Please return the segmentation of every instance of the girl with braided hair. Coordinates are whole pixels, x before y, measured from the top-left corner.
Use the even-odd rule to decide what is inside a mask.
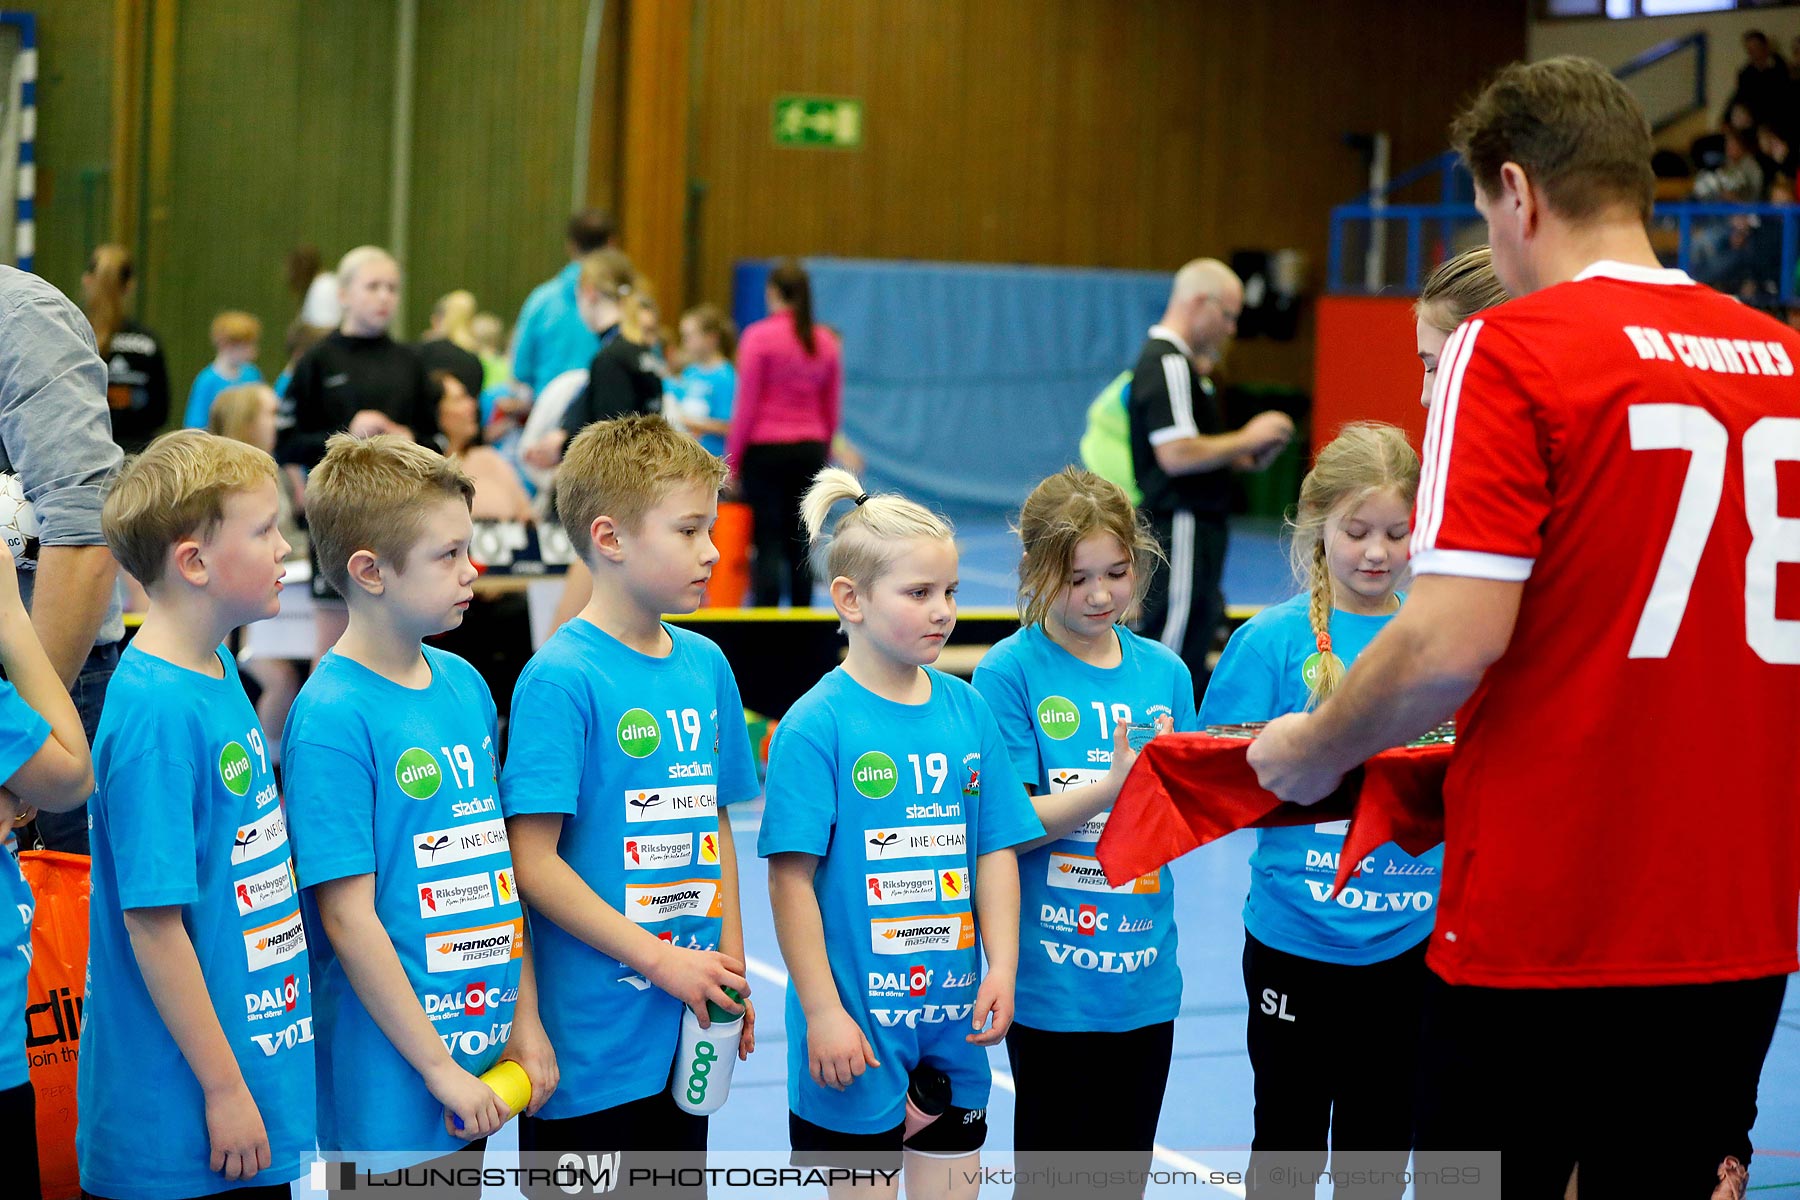
[[[1275,1150],[1300,1178],[1325,1167],[1329,1137],[1333,1172],[1360,1165],[1400,1180],[1412,1131],[1412,1087],[1426,974],[1424,953],[1435,915],[1442,848],[1415,858],[1389,842],[1365,858],[1348,887],[1331,895],[1348,821],[1258,831],[1245,910],[1244,976],[1249,1001],[1248,1048],[1254,1072],[1255,1116],[1250,1177],[1260,1184],[1250,1195],[1313,1195],[1312,1185],[1266,1191]],[[1264,721],[1313,708],[1340,685],[1350,665],[1400,608],[1420,462],[1400,429],[1380,423],[1349,424],[1317,456],[1291,521],[1291,554],[1300,594],[1257,614],[1234,634],[1214,672],[1198,716],[1203,725]],[[1358,1196],[1390,1194],[1381,1187]]]

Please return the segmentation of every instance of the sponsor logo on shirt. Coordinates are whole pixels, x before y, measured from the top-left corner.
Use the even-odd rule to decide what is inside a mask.
[[[1090,948],[1040,939],[1040,945],[1052,963],[1058,965],[1071,965],[1077,969],[1105,974],[1128,974],[1150,966],[1157,960],[1158,952],[1155,946],[1133,951],[1096,951]]]
[[[420,918],[428,919],[494,907],[494,886],[488,873],[483,872],[447,879],[421,883],[419,887]]]
[[[1160,872],[1150,872],[1116,888],[1107,884],[1104,870],[1095,857],[1054,851],[1049,856],[1046,871],[1046,883],[1053,888],[1120,894],[1148,894],[1160,892]]]
[[[241,826],[236,829],[231,861],[235,865],[250,861],[281,848],[287,844],[287,832],[283,810],[278,807],[269,811],[247,826]]]
[[[266,925],[248,930],[243,933],[248,969],[253,972],[285,962],[301,954],[307,948],[301,914],[296,911],[288,916]]]
[[[671,764],[668,770],[668,779],[673,780],[688,778],[710,778],[713,774],[713,765],[709,762],[681,763]]]
[[[473,859],[507,851],[509,847],[505,825],[499,818],[485,821],[415,834],[413,840],[416,866],[422,869]]]
[[[1071,906],[1043,904],[1040,911],[1040,924],[1053,931],[1091,936],[1096,932],[1108,932],[1111,919],[1111,915],[1090,904]]]
[[[1081,722],[1079,711],[1071,701],[1059,695],[1052,695],[1041,701],[1037,708],[1037,719],[1040,727],[1048,738],[1059,741],[1068,739],[1079,730]]]
[[[1080,768],[1051,768],[1047,776],[1051,792],[1053,793],[1065,791],[1098,781],[1103,777],[1101,773]],[[1110,762],[1110,754],[1108,750],[1106,762]]]
[[[905,812],[906,819],[935,819],[958,818],[962,816],[961,804],[953,802],[948,804],[935,801],[929,804],[908,806]]]
[[[936,876],[939,892],[939,900],[950,901],[965,899],[968,891],[968,876],[966,868],[952,868],[939,871]]]
[[[688,865],[692,861],[694,833],[631,836],[624,839],[624,867],[627,871],[657,869]]]
[[[494,963],[503,963],[522,956],[522,923],[515,920],[492,925],[427,935],[425,942],[427,968],[430,973],[447,973]]]
[[[465,1015],[482,1016],[489,1011],[515,1002],[517,998],[517,987],[500,988],[488,986],[484,981],[476,981],[456,991],[426,994],[420,998],[423,1010],[429,1019],[435,1022],[457,1019]]]
[[[303,1017],[272,1033],[251,1033],[251,1040],[257,1044],[266,1057],[272,1057],[283,1050],[313,1041],[312,1017]]]
[[[1335,876],[1341,857],[1339,853],[1308,848],[1305,852],[1305,870],[1321,872]],[[1364,874],[1372,873],[1375,869],[1375,860],[1372,855],[1363,859],[1354,870]]]
[[[279,799],[279,787],[274,783],[270,783],[260,790],[254,798],[255,805],[260,810],[267,808],[269,804],[273,803]]]
[[[1126,916],[1119,921],[1116,932],[1123,934],[1146,933],[1154,930],[1154,920],[1150,918],[1133,919]]]
[[[497,811],[497,805],[494,797],[485,797],[471,800],[453,802],[451,808],[452,815],[456,818],[488,814]]]
[[[859,793],[868,799],[882,799],[893,792],[900,776],[892,758],[880,751],[869,751],[860,755],[855,761],[852,768],[852,784]]]
[[[1437,898],[1432,891],[1410,891],[1392,892],[1368,891],[1352,886],[1346,886],[1335,898],[1335,903],[1345,909],[1372,913],[1428,912],[1434,907]],[[1305,880],[1313,901],[1322,904],[1333,903],[1330,881]]]
[[[516,889],[512,872],[508,869],[500,869],[495,872],[495,894],[497,898],[497,904],[502,906],[516,902]]]
[[[943,987],[947,990],[952,990],[970,987],[975,985],[976,979],[976,973],[972,971],[956,975],[952,975],[943,981]]]
[[[869,1009],[870,1015],[878,1025],[888,1028],[900,1027],[915,1028],[922,1024],[932,1025],[956,1021],[968,1022],[973,1015],[973,1004],[953,1005],[926,1004],[919,1007],[899,1010],[876,1008]]]
[[[973,948],[975,940],[973,913],[963,912],[953,914],[900,918],[873,918],[870,923],[872,950],[878,955],[904,955],[922,952],[963,950]]]
[[[964,756],[962,763],[964,774],[962,793],[965,797],[977,798],[980,794],[980,754],[973,752]]]
[[[707,784],[656,790],[632,790],[624,793],[627,823],[639,823],[689,819],[716,813],[716,785]]]
[[[260,873],[237,881],[235,887],[239,916],[247,915],[256,909],[269,907],[293,896],[295,891],[290,858]]]
[[[722,917],[722,896],[716,880],[693,879],[661,884],[626,885],[624,911],[634,923],[647,924],[691,916]]]
[[[435,795],[442,784],[442,775],[436,759],[425,748],[413,747],[406,750],[399,756],[394,769],[396,782],[404,794],[416,800],[426,800]]]
[[[1624,326],[1623,330],[1641,359],[1675,362],[1699,371],[1745,375],[1793,376],[1795,367],[1781,342],[1707,337],[1660,331],[1650,327]]]
[[[1110,815],[1110,809],[1089,819],[1076,829],[1065,835],[1064,840],[1080,843],[1097,843],[1104,832]]]
[[[924,996],[928,990],[935,973],[923,964],[914,964],[902,972],[867,972],[868,994],[871,998],[899,998]]]
[[[491,1024],[487,1030],[464,1030],[439,1035],[447,1051],[470,1057],[479,1057],[493,1047],[505,1045],[510,1036],[512,1021]]]
[[[698,862],[704,865],[717,865],[719,861],[718,834],[714,833],[706,833],[701,836]]]
[[[632,708],[622,715],[616,727],[617,742],[622,752],[635,759],[642,759],[654,753],[660,747],[660,729],[654,715],[641,708]]]
[[[245,993],[247,1020],[259,1021],[282,1016],[295,1010],[299,994],[298,976],[289,974],[280,987]]]
[[[935,901],[937,897],[936,877],[931,870],[866,874],[866,900],[872,907]]]
[[[960,853],[966,849],[966,825],[958,823],[891,829],[870,829],[865,831],[867,859],[894,859]]]
[[[248,753],[242,745],[235,740],[228,743],[220,752],[218,767],[220,777],[226,788],[235,795],[241,797],[248,793],[252,772],[252,766]]]

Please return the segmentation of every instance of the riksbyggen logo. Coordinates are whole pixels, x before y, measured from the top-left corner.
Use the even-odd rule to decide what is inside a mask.
[[[1080,728],[1080,713],[1072,702],[1059,695],[1052,695],[1041,701],[1037,708],[1037,719],[1041,729],[1051,739],[1061,741],[1073,736]]]
[[[963,950],[973,948],[975,939],[973,915],[968,912],[941,915],[900,918],[873,918],[870,924],[872,950],[878,955],[907,955],[923,952]]]
[[[722,898],[717,880],[692,879],[666,883],[639,885],[627,884],[623,911],[636,924],[650,924],[685,917],[722,917]]]
[[[492,876],[485,872],[419,884],[420,915],[423,920],[493,907],[495,902]]]
[[[295,892],[291,860],[285,859],[276,865],[262,872],[237,881],[235,887],[239,915],[244,916],[258,909],[267,908],[291,898]]]
[[[1053,888],[1120,894],[1154,894],[1160,892],[1160,872],[1151,872],[1117,887],[1109,886],[1103,869],[1095,857],[1053,851],[1049,857],[1046,870],[1046,883]]]
[[[623,843],[623,866],[626,871],[663,869],[690,865],[693,857],[694,833],[627,836]]]
[[[416,800],[426,800],[435,795],[441,786],[442,776],[436,759],[424,748],[412,747],[403,752],[396,763],[394,770],[396,782],[404,794]]]
[[[865,881],[865,899],[870,906],[884,906],[934,901],[938,898],[935,877],[931,870],[918,870],[867,874]]]

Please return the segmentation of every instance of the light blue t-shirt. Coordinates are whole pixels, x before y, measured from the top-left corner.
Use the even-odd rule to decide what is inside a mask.
[[[262,376],[254,364],[244,364],[236,379],[229,379],[219,372],[214,364],[209,363],[197,375],[191,387],[184,419],[185,428],[207,428],[211,406],[219,393],[229,387],[244,384],[262,382]]]
[[[0,841],[0,1030],[13,1029],[0,1044],[0,1092],[22,1086],[29,1080],[29,1068],[25,1044],[28,975],[32,959],[32,920],[35,906],[32,894],[19,868],[17,839],[9,831]],[[48,723],[19,696],[11,684],[0,679],[0,785],[4,783],[42,748],[51,733]]]
[[[729,420],[732,411],[738,374],[730,361],[721,361],[716,367],[690,365],[684,368],[672,386],[677,395],[684,416],[695,416],[719,420]],[[725,454],[725,438],[718,434],[705,434],[698,439],[708,452],[721,457]]]
[[[297,873],[313,952],[317,1036],[319,1144],[326,1152],[350,1152],[376,1170],[395,1170],[465,1146],[443,1128],[443,1108],[377,1025],[346,978],[345,969],[319,922],[315,887],[330,880],[373,874],[374,907],[422,1008],[457,1063],[477,1076],[497,1062],[510,1035],[523,951],[522,917],[498,795],[496,711],[487,686],[475,669],[453,653],[423,647],[433,678],[428,688],[409,689],[338,653],[324,655],[291,707],[283,742],[283,760]]]
[[[1434,923],[1443,852],[1441,845],[1414,859],[1393,842],[1377,848],[1334,900],[1330,895],[1349,821],[1332,821],[1313,826],[1261,829],[1251,861],[1251,885],[1244,911],[1246,928],[1258,941],[1289,954],[1342,965],[1365,965],[1394,958],[1427,938]],[[1236,724],[1305,711],[1310,691],[1302,673],[1317,644],[1308,619],[1309,597],[1303,593],[1257,614],[1233,635],[1211,679],[1199,713],[1202,724]],[[1334,609],[1328,622],[1333,651],[1348,667],[1392,616],[1363,616]]]
[[[1021,939],[1016,1020],[1027,1027],[1055,1031],[1123,1032],[1176,1018],[1181,990],[1172,878],[1169,867],[1116,888],[1108,887],[1094,850],[1111,814],[1109,809],[1065,837],[1021,856]],[[983,658],[973,682],[991,706],[1019,776],[1034,794],[1047,795],[1100,781],[1110,767],[1113,725],[1171,718],[1176,732],[1196,729],[1191,672],[1176,653],[1119,627],[1120,665],[1102,669],[1083,662],[1052,641],[1038,624],[1003,639]]]
[[[722,887],[719,807],[757,796],[757,778],[737,684],[723,653],[708,638],[665,624],[672,646],[663,658],[638,653],[581,617],[565,623],[532,658],[515,689],[502,791],[505,814],[563,813],[558,853],[604,902],[666,942],[696,950],[718,950],[727,898]],[[548,1119],[582,1116],[649,1096],[667,1087],[678,1045],[683,1004],[624,965],[534,911],[530,916],[540,1015],[558,1058],[562,1083],[539,1114]]]
[[[968,1043],[981,970],[973,899],[978,858],[1043,834],[988,705],[968,683],[927,668],[932,693],[926,704],[906,705],[875,695],[840,668],[830,672],[792,707],[777,727],[771,748],[758,850],[763,857],[793,851],[820,857],[814,881],[834,983],[846,1010],[867,1035],[882,1066],[868,1070],[844,1092],[818,1085],[810,1078],[805,1015],[791,981],[786,996],[788,1097],[791,1111],[824,1129],[857,1134],[885,1132],[902,1122],[909,1073],[926,1061],[951,1078],[953,1106],[984,1109],[992,1082],[985,1048]]]
[[[555,276],[537,287],[527,297],[516,324],[513,376],[537,392],[563,372],[588,367],[602,344],[580,315],[576,294],[581,265],[573,261]]]
[[[315,1147],[313,1028],[306,936],[295,887],[285,815],[256,713],[246,697],[232,656],[220,648],[223,677],[216,679],[145,653],[134,644],[123,651],[93,746],[98,788],[89,806],[92,850],[88,974],[82,1016],[76,1141],[82,1189],[100,1196],[170,1200],[290,1181],[300,1176]],[[249,1180],[232,1183],[209,1168],[210,1146],[201,1086],[155,1008],[128,939],[125,910],[179,905],[208,991],[188,999],[213,1008],[265,1125],[272,1164]]]

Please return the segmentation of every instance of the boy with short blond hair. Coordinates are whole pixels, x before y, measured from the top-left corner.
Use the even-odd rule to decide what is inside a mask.
[[[502,795],[541,964],[543,1020],[562,1057],[566,1084],[541,1114],[521,1127],[521,1148],[560,1154],[626,1153],[625,1172],[635,1152],[705,1154],[707,1119],[678,1109],[668,1091],[685,1005],[706,1025],[708,1001],[746,1015],[740,1056],[752,1049],[754,1014],[724,991],[747,994],[736,862],[729,820],[720,819],[719,808],[759,793],[735,678],[717,645],[694,633],[664,624],[661,613],[695,611],[718,555],[710,540],[724,464],[659,417],[630,416],[591,425],[571,440],[555,485],[559,517],[593,574],[592,600],[538,650],[516,686]]]
[[[261,322],[249,313],[232,310],[217,314],[210,326],[210,339],[215,348],[216,358],[197,375],[191,388],[183,423],[187,428],[206,428],[212,403],[219,393],[228,387],[262,382],[263,378],[255,364],[262,334]]]
[[[487,687],[473,666],[420,640],[461,625],[477,573],[468,556],[472,484],[453,462],[404,438],[336,435],[309,479],[308,513],[320,570],[348,602],[348,628],[302,689],[290,712],[283,742],[302,901],[314,936],[318,1004],[318,1109],[320,1150],[384,1173],[466,1149],[479,1151],[509,1115],[496,1092],[477,1077],[503,1059],[517,1060],[531,1078],[533,1111],[556,1089],[556,1062],[536,1016],[532,970],[498,795],[497,714]]]
[[[94,748],[98,786],[92,805],[89,977],[78,1079],[80,1185],[89,1195],[174,1200],[231,1190],[238,1196],[284,1197],[314,1148],[312,1031],[306,935],[294,890],[284,813],[262,734],[230,654],[219,645],[234,628],[276,614],[287,544],[278,531],[275,464],[254,447],[186,429],[160,438],[124,467],[104,505],[102,525],[114,557],[148,589],[151,608],[113,677]]]

